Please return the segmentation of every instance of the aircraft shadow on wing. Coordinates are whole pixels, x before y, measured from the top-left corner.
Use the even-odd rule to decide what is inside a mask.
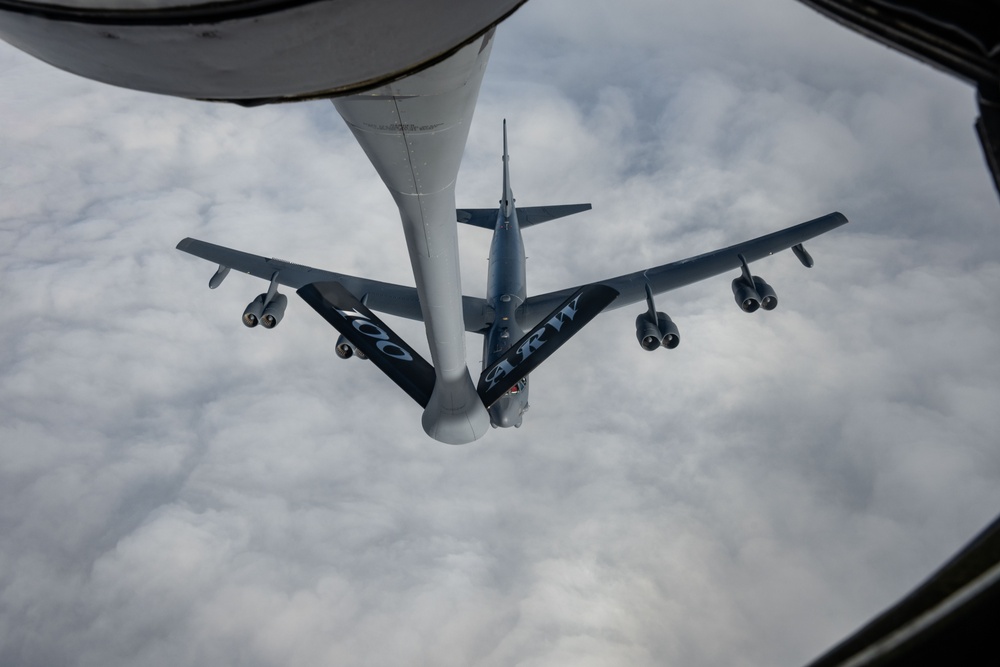
[[[528,374],[601,312],[643,302],[646,308],[635,319],[636,340],[644,350],[673,349],[681,342],[678,327],[666,313],[656,310],[654,296],[730,271],[737,271],[731,285],[736,304],[745,312],[774,309],[778,302],[774,288],[750,271],[750,263],[790,248],[803,265],[811,269],[813,260],[802,243],[849,222],[837,212],[731,246],[681,260],[563,290],[528,297],[525,285],[525,254],[520,229],[590,209],[590,204],[516,207],[510,186],[506,129],[504,123],[502,196],[497,209],[458,209],[456,222],[493,230],[486,298],[462,296],[462,312],[465,331],[484,336],[483,365],[476,389],[494,427],[519,427],[528,408]],[[394,332],[374,312],[420,321],[425,321],[416,288],[347,275],[251,254],[185,237],[176,248],[219,265],[208,286],[216,289],[232,269],[269,281],[268,289],[252,300],[242,315],[245,326],[272,328],[282,321],[288,298],[277,291],[280,285],[293,289],[340,333],[335,348],[338,357],[369,359],[423,408],[428,405],[435,385],[435,369]]]

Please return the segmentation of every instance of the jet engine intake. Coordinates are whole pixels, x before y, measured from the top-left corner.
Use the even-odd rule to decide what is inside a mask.
[[[662,346],[667,349],[675,349],[679,344],[679,332],[678,328],[668,315],[662,312],[657,312],[657,326]]]
[[[337,355],[342,359],[348,359],[355,355],[362,360],[367,359],[367,356],[353,345],[346,337],[341,334],[337,339],[336,348]]]
[[[753,276],[754,287],[760,299],[760,307],[769,311],[776,308],[778,301],[774,289],[759,276]]]
[[[342,334],[338,338],[336,345],[336,354],[342,359],[347,359],[353,356],[356,350],[356,348]]]
[[[252,328],[258,324],[265,307],[266,294],[260,294],[247,306],[242,317],[243,322],[247,327]]]
[[[274,328],[282,319],[288,302],[287,296],[280,294],[276,294],[266,306],[260,318],[260,324],[268,329]]]
[[[743,311],[749,313],[755,312],[761,305],[761,299],[756,290],[741,277],[732,280],[732,289],[736,302]]]
[[[661,335],[656,323],[652,322],[647,313],[643,313],[636,317],[636,337],[641,347],[645,350],[652,351],[660,347],[661,343]]]
[[[637,339],[643,349],[649,351],[655,350],[662,346],[667,349],[675,349],[679,343],[679,332],[676,325],[666,313],[656,312],[656,322],[651,321],[649,313],[643,313],[636,317],[636,333]]]

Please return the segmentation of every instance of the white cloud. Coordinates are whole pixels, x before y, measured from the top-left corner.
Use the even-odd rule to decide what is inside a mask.
[[[750,316],[737,311],[724,276],[659,298],[682,330],[679,350],[647,354],[635,344],[631,309],[605,314],[532,375],[532,407],[522,427],[458,449],[432,442],[419,430],[419,409],[371,367],[334,358],[332,330],[295,298],[277,331],[245,330],[238,315],[263,284],[234,274],[216,292],[205,289],[213,268],[172,249],[184,235],[371,278],[411,281],[394,205],[346,128],[326,102],[247,109],[156,97],[84,82],[1,46],[0,159],[0,535],[0,663],[17,665],[336,664],[804,664],[908,591],[989,520],[1000,497],[994,446],[1000,375],[997,204],[971,125],[976,114],[970,88],[829,23],[795,3],[622,3],[603,9],[533,0],[499,28],[459,182],[459,205],[488,206],[499,196],[500,119],[508,118],[513,187],[521,205],[592,201],[594,211],[526,231],[530,290],[554,289],[692,255],[839,208],[853,223],[807,245],[818,262],[809,272],[785,254],[758,265],[782,298],[777,311]],[[488,233],[462,229],[463,275],[468,293],[483,294]],[[398,330],[419,346],[423,327],[404,323]],[[469,337],[469,362],[478,363],[480,342]]]

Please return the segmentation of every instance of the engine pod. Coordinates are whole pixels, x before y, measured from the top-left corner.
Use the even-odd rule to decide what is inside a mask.
[[[756,291],[740,277],[732,280],[732,288],[734,296],[736,302],[743,311],[749,313],[755,312],[760,306],[760,298]]]
[[[267,305],[264,309],[260,319],[261,325],[269,329],[273,328],[282,320],[288,301],[287,296],[280,294],[276,294]]]
[[[338,338],[335,348],[338,356],[342,359],[347,359],[353,356],[355,352],[355,347],[341,334]]]
[[[657,326],[660,336],[662,346],[666,349],[675,349],[679,344],[679,329],[669,316],[662,312],[657,312]]]
[[[260,294],[247,306],[243,314],[242,318],[244,325],[250,328],[256,327],[264,310],[266,294]]]
[[[758,295],[760,302],[760,308],[770,311],[776,308],[778,301],[775,291],[768,283],[758,276],[753,276],[754,288]]]
[[[645,350],[652,351],[661,346],[661,336],[656,323],[652,322],[646,313],[642,313],[637,317],[635,322],[637,339],[641,347]]]

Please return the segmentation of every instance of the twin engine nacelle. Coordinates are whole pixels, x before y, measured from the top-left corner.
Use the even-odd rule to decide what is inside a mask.
[[[338,338],[335,349],[338,356],[342,359],[348,359],[355,355],[360,359],[367,359],[367,356],[360,350],[355,347],[342,333]]]
[[[641,347],[648,351],[652,351],[662,346],[667,349],[675,349],[679,343],[679,331],[676,325],[669,316],[662,312],[655,312],[656,319],[655,323],[648,313],[643,313],[636,317],[636,337]]]
[[[282,319],[288,302],[287,296],[280,294],[275,294],[269,301],[267,293],[258,295],[247,307],[242,317],[243,323],[251,329],[259,324],[268,329],[274,328]]]
[[[777,297],[773,288],[758,276],[752,276],[752,284],[748,283],[745,278],[741,276],[732,281],[732,288],[734,296],[736,302],[744,312],[752,313],[761,308],[765,310],[773,310],[777,305]]]

